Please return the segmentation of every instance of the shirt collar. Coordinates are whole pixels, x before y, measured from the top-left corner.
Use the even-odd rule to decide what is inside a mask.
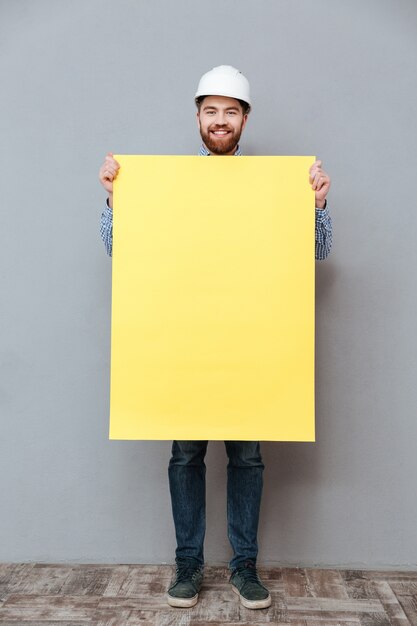
[[[202,144],[199,151],[199,156],[210,156],[210,153],[204,144]],[[242,156],[242,154],[239,145],[238,145],[234,154],[234,156]]]

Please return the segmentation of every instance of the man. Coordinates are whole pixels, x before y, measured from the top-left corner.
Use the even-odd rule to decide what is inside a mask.
[[[168,471],[173,515],[177,540],[175,576],[168,590],[168,604],[177,607],[190,607],[196,605],[203,578],[204,557],[203,548],[205,532],[205,459],[208,441],[174,441]],[[228,458],[227,503],[228,535],[233,551],[233,556],[229,564],[231,572],[230,581],[242,604],[249,609],[267,608],[271,603],[270,594],[259,578],[256,568],[256,562],[258,550],[257,533],[263,481],[263,465],[259,442],[247,441],[225,441]],[[248,119],[251,103],[248,81],[238,70],[230,66],[219,66],[203,75],[200,81],[195,98],[197,109],[197,122],[203,143],[198,153],[202,156],[212,156],[241,155],[239,141]],[[321,161],[316,161],[309,170],[311,187],[315,191],[316,207],[316,259],[325,259],[329,253],[332,240],[331,220],[326,207],[326,198],[330,185],[330,177],[322,170]],[[112,185],[120,166],[109,152],[99,172],[99,178],[109,195],[108,202],[101,219],[101,234],[109,256],[112,252]]]

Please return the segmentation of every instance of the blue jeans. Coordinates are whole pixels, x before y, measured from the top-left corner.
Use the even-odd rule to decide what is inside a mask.
[[[262,461],[259,442],[245,441],[224,441],[229,461],[227,467],[227,505],[228,535],[233,551],[233,557],[229,565],[232,570],[247,559],[256,562],[258,550],[257,533],[263,482],[263,473],[264,465]],[[205,479],[206,467],[204,462],[208,441],[173,441],[172,452],[168,471],[173,515],[177,541],[176,558],[193,558],[203,565],[204,561],[203,547],[206,523],[206,514]]]

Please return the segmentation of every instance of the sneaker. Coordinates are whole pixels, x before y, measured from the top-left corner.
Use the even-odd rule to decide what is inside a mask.
[[[194,606],[198,600],[198,593],[201,587],[203,579],[203,566],[193,559],[177,559],[177,564],[175,574],[167,593],[168,604],[173,607],[188,608]]]
[[[233,591],[239,596],[241,604],[247,608],[252,609],[260,609],[269,607],[271,604],[271,597],[267,589],[261,582],[257,573],[256,566],[252,561],[247,561],[235,569],[232,574],[229,581],[232,585]]]

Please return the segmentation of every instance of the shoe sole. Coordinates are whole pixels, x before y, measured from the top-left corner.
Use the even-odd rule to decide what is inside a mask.
[[[191,598],[181,598],[170,596],[168,593],[167,598],[168,604],[173,607],[180,608],[188,608],[192,607],[196,605],[198,600],[198,594]]]
[[[272,600],[270,595],[266,598],[262,600],[256,600],[252,601],[248,600],[242,596],[237,588],[232,584],[232,590],[239,596],[241,604],[245,607],[249,609],[257,609],[268,608],[271,604]]]

